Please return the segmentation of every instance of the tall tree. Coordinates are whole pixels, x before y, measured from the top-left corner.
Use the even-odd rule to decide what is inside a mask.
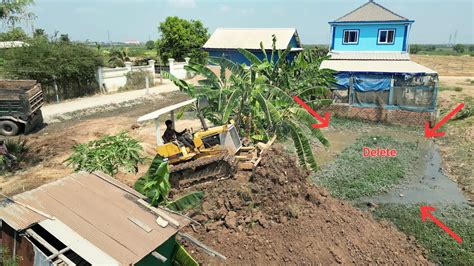
[[[204,26],[202,22],[198,20],[190,20],[190,21],[176,17],[167,17],[166,20],[159,25],[159,31],[162,35],[161,38],[156,45],[158,52],[164,62],[167,62],[170,57],[181,61],[186,57],[190,57],[193,62],[204,63],[206,62],[207,53],[201,49],[202,47],[209,37],[208,30]]]
[[[11,26],[14,28],[16,24],[22,21],[28,21],[34,19],[35,15],[31,12],[28,11],[28,7],[33,4],[34,4],[34,0],[1,0],[0,5],[0,20],[6,25]]]

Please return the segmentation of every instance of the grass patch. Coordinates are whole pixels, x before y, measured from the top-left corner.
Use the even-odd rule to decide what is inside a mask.
[[[449,227],[464,240],[460,245],[444,231],[436,225],[428,218],[426,222],[421,222],[421,215],[419,209],[419,205],[401,205],[389,204],[387,205],[381,205],[374,211],[374,216],[380,219],[382,218],[390,220],[400,230],[409,235],[414,236],[421,245],[423,245],[428,252],[429,259],[437,264],[458,265],[474,265],[474,211],[472,207],[466,206],[455,206],[440,208],[433,212],[434,216]]]
[[[408,142],[397,140],[389,136],[365,136],[356,140],[356,142],[342,151],[336,160],[328,165],[324,170],[316,174],[315,178],[316,182],[330,190],[333,196],[344,199],[355,199],[364,196],[370,196],[387,190],[394,185],[399,183],[400,179],[406,175],[411,165],[420,158],[421,154],[415,143]],[[364,147],[375,148],[382,148],[397,149],[397,157],[362,157],[362,150]]]

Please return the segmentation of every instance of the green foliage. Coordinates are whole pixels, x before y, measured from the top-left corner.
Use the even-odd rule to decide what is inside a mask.
[[[28,147],[26,143],[26,140],[22,140],[21,138],[8,138],[5,140],[5,144],[7,148],[10,153],[17,157],[18,161],[21,161],[28,150]]]
[[[23,259],[22,257],[18,256],[13,257],[11,256],[8,248],[4,247],[2,248],[2,252],[0,260],[0,264],[4,266],[18,266]]]
[[[400,141],[388,136],[365,136],[360,138],[353,144],[342,151],[334,162],[328,165],[327,169],[319,173],[315,176],[316,182],[330,190],[332,195],[344,199],[355,199],[364,196],[370,196],[384,191],[396,184],[409,173],[411,167],[420,157],[420,153],[415,143]],[[364,146],[372,149],[379,148],[397,149],[397,157],[363,157],[362,154]]]
[[[422,50],[420,45],[411,45],[410,48],[410,53],[412,54],[416,54],[420,52]]]
[[[465,46],[461,44],[456,44],[453,48],[454,51],[458,53],[463,53],[465,50]]]
[[[8,78],[19,79],[34,79],[41,83],[47,101],[55,100],[54,80],[58,87],[58,94],[61,99],[68,99],[87,95],[95,93],[99,91],[95,76],[97,68],[103,64],[102,58],[98,51],[85,45],[71,42],[66,42],[55,39],[49,40],[43,37],[28,40],[28,45],[18,48],[12,49],[8,49],[5,54],[5,71]]]
[[[182,196],[175,200],[167,203],[165,206],[169,209],[171,210],[180,212],[198,207],[201,203],[204,196],[204,192],[200,191],[194,191]]]
[[[177,242],[178,243],[176,243],[178,247],[173,257],[173,264],[177,266],[197,266],[199,265],[197,261],[190,255],[182,245]]]
[[[320,130],[312,127],[311,125],[319,122],[303,108],[293,100],[293,96],[299,96],[314,108],[332,103],[326,97],[329,91],[325,88],[333,79],[331,72],[319,70],[319,65],[323,58],[313,51],[301,53],[291,64],[286,59],[290,49],[279,51],[273,47],[271,54],[261,60],[250,52],[242,49],[239,51],[253,64],[248,68],[234,63],[224,58],[209,58],[212,64],[220,66],[220,74],[215,74],[209,67],[199,64],[191,64],[185,67],[189,71],[194,72],[204,77],[197,86],[175,78],[168,73],[163,75],[171,80],[183,91],[194,97],[207,97],[209,101],[209,107],[202,110],[205,117],[215,124],[227,123],[231,118],[235,121],[241,135],[253,141],[267,141],[275,134],[281,139],[292,138],[302,167],[310,166],[314,170],[318,169],[311,147],[310,139],[316,139],[325,145],[329,145]],[[262,51],[266,53],[263,47]]]
[[[0,21],[5,24],[13,27],[17,24],[22,21],[29,21],[35,18],[35,15],[27,10],[30,5],[34,4],[34,0],[2,0],[0,3]]]
[[[474,116],[474,105],[470,104],[471,103],[466,103],[466,105],[457,113],[453,119],[454,120],[459,120],[464,119],[469,117]]]
[[[117,135],[107,135],[97,140],[91,141],[87,143],[75,145],[73,148],[73,153],[66,161],[68,165],[73,165],[76,171],[85,170],[90,172],[98,170],[113,176],[120,170],[126,172],[132,172],[136,173],[138,170],[138,164],[144,162],[145,158],[141,154],[143,150],[139,142],[129,136],[125,131]]]
[[[204,195],[204,193],[199,191],[197,192],[191,192],[173,201],[168,200],[168,195],[171,188],[169,177],[170,177],[168,165],[160,155],[156,155],[151,164],[146,174],[142,177],[138,178],[134,185],[135,190],[148,197],[152,205],[156,206],[158,205],[162,205],[171,210],[178,212],[182,212],[196,207],[200,205]]]
[[[108,66],[113,68],[116,67],[123,67],[125,66],[125,62],[130,61],[129,53],[129,49],[127,47],[117,48],[113,47],[115,48],[112,48],[109,54],[107,62],[108,62]]]
[[[193,62],[205,63],[207,55],[207,53],[201,49],[202,47],[209,37],[208,30],[204,26],[200,20],[193,20],[189,21],[178,17],[167,17],[166,20],[159,25],[159,31],[161,34],[161,39],[156,42],[156,47],[163,62],[168,62],[168,58],[173,58],[179,61],[184,61],[184,58],[190,57]]]
[[[139,71],[130,72],[126,74],[127,81],[125,85],[125,86],[120,88],[119,91],[124,91],[133,90],[144,89],[146,86],[146,77],[148,77],[151,86],[151,83],[153,79],[153,75],[146,71],[139,70]]]
[[[469,51],[472,52],[474,52],[474,45],[470,45],[469,47]]]
[[[134,185],[135,190],[146,196],[150,199],[152,205],[156,205],[168,202],[167,199],[171,186],[169,180],[169,171],[167,161],[166,163],[160,155],[156,155],[151,164],[147,172],[144,176],[138,178]]]
[[[150,40],[146,42],[145,45],[145,46],[147,50],[151,50],[155,49],[155,42],[151,40]]]
[[[22,28],[17,27],[15,28],[11,28],[9,31],[3,32],[0,33],[0,41],[26,41],[28,38],[27,34],[24,32]]]
[[[461,237],[463,241],[460,245],[444,231],[440,227],[436,225],[428,218],[426,222],[421,221],[419,207],[423,204],[410,206],[391,205],[381,205],[375,210],[374,215],[379,218],[387,219],[393,222],[398,229],[409,235],[415,236],[416,240],[428,251],[428,258],[436,264],[443,265],[474,265],[474,211],[472,207],[466,206],[455,206],[439,208],[432,214],[443,222]]]

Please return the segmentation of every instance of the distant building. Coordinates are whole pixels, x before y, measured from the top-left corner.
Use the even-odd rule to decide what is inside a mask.
[[[131,40],[127,40],[123,43],[127,44],[132,45],[138,45],[142,43],[138,40],[133,40],[133,39]]]
[[[237,50],[240,48],[250,51],[260,59],[265,57],[260,45],[262,43],[269,59],[271,54],[272,48],[273,36],[276,36],[276,50],[283,51],[289,46],[291,50],[287,58],[288,60],[292,60],[297,53],[303,50],[299,36],[295,28],[218,28],[211,36],[208,41],[204,44],[203,49],[208,52],[210,57],[224,57],[236,63],[250,65],[250,62]],[[278,56],[275,56],[274,60],[278,60]]]
[[[365,109],[365,114],[360,112],[360,117],[372,120],[389,120],[394,117],[392,110],[397,110],[421,112],[422,114],[411,114],[404,112],[406,116],[415,116],[419,120],[433,120],[436,102],[438,76],[436,72],[410,60],[409,49],[409,40],[410,30],[414,21],[397,14],[371,0],[360,7],[329,23],[331,27],[330,59],[322,62],[321,69],[331,69],[335,71],[336,83],[332,89],[339,102],[347,104],[353,107],[380,108],[387,110],[370,116],[373,111]],[[358,110],[345,110],[347,114],[354,115]],[[412,123],[411,119],[406,119],[406,123]]]
[[[131,188],[104,174],[80,172],[24,193],[14,196],[12,200],[6,199],[0,202],[1,236],[0,240],[3,248],[7,248],[9,256],[22,256],[21,265],[173,265],[173,257],[178,248],[175,237],[179,229],[188,224],[188,221],[180,216],[150,206],[144,201],[145,197]]]
[[[26,42],[20,41],[0,41],[0,49],[6,49],[11,48],[22,47],[28,44],[24,43]]]

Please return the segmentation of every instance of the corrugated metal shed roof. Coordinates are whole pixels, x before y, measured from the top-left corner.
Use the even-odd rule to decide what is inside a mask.
[[[351,51],[332,51],[327,54],[331,56],[331,60],[404,60],[409,61],[410,59],[409,53],[403,52],[391,52],[369,51],[363,51],[359,52]]]
[[[272,35],[275,35],[277,39],[276,44],[276,48],[280,50],[286,49],[292,38],[297,32],[295,28],[217,28],[215,31],[204,45],[203,48],[208,49],[212,48],[215,49],[235,49],[239,48],[248,49],[260,49],[260,42],[262,42],[265,49],[272,49]],[[301,44],[299,44],[300,48]]]
[[[335,20],[334,22],[359,22],[364,21],[362,22],[379,21],[408,21],[410,20],[393,12],[379,4],[372,1],[370,1],[365,4],[345,15]]]
[[[0,216],[3,221],[18,231],[25,229],[48,218],[38,213],[42,212],[59,220],[85,239],[123,265],[128,265],[137,262],[150,253],[178,231],[170,225],[162,229],[156,222],[157,216],[147,210],[136,201],[144,197],[137,192],[112,178],[100,173],[82,173],[77,173],[27,192],[14,196],[12,200],[34,208],[30,209],[18,204],[10,202],[4,203],[0,209]],[[149,233],[129,219],[137,220],[153,230]],[[176,215],[168,214],[179,222],[181,226],[185,225],[189,222]]]
[[[418,74],[435,74],[438,73],[424,66],[418,64],[412,61],[379,61],[357,60],[324,60],[319,68],[324,69],[330,69],[334,70],[338,72],[351,72],[374,73],[395,73]]]

